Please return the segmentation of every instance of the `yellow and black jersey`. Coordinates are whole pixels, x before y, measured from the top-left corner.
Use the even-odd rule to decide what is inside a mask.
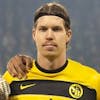
[[[53,70],[49,71],[42,68],[39,65],[36,61],[34,63],[33,61],[33,66],[27,75],[27,80],[21,79],[23,80],[20,80],[16,78],[13,78],[7,71],[4,75],[4,77],[10,85],[11,90],[10,99],[11,100],[100,100],[100,77],[98,73],[93,69],[87,66],[83,66],[83,65],[70,59],[68,59],[64,65],[60,68],[56,70]]]

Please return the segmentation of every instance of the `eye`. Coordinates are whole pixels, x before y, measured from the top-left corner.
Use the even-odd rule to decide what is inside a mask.
[[[39,30],[44,32],[44,31],[48,30],[46,29],[48,28],[43,26],[39,28]]]
[[[58,26],[56,26],[51,29],[56,32],[63,30],[62,29],[62,28]]]

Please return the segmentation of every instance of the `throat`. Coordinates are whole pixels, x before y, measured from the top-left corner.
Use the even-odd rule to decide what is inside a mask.
[[[59,61],[55,59],[52,60],[48,59],[44,59],[44,61],[37,61],[39,65],[43,68],[47,70],[55,70],[59,68],[64,65],[64,64],[66,61],[66,60],[62,62],[61,60]],[[59,63],[58,64],[58,62],[59,62]]]

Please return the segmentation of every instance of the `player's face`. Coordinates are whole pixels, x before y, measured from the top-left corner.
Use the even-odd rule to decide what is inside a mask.
[[[44,16],[40,17],[37,21],[37,24],[35,28],[34,30],[33,28],[33,37],[35,41],[37,49],[37,54],[40,55],[50,57],[50,56],[55,57],[56,57],[64,53],[65,55],[66,51],[66,43],[70,41],[71,35],[71,31],[67,29],[65,29],[64,22],[65,21],[61,18],[56,16]]]

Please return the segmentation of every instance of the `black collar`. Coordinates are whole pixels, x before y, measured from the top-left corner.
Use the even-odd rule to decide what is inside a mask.
[[[66,60],[65,64],[61,67],[57,69],[53,70],[47,70],[40,66],[36,60],[35,63],[35,64],[38,69],[43,72],[48,73],[56,73],[61,71],[67,66],[68,62],[68,60]]]

